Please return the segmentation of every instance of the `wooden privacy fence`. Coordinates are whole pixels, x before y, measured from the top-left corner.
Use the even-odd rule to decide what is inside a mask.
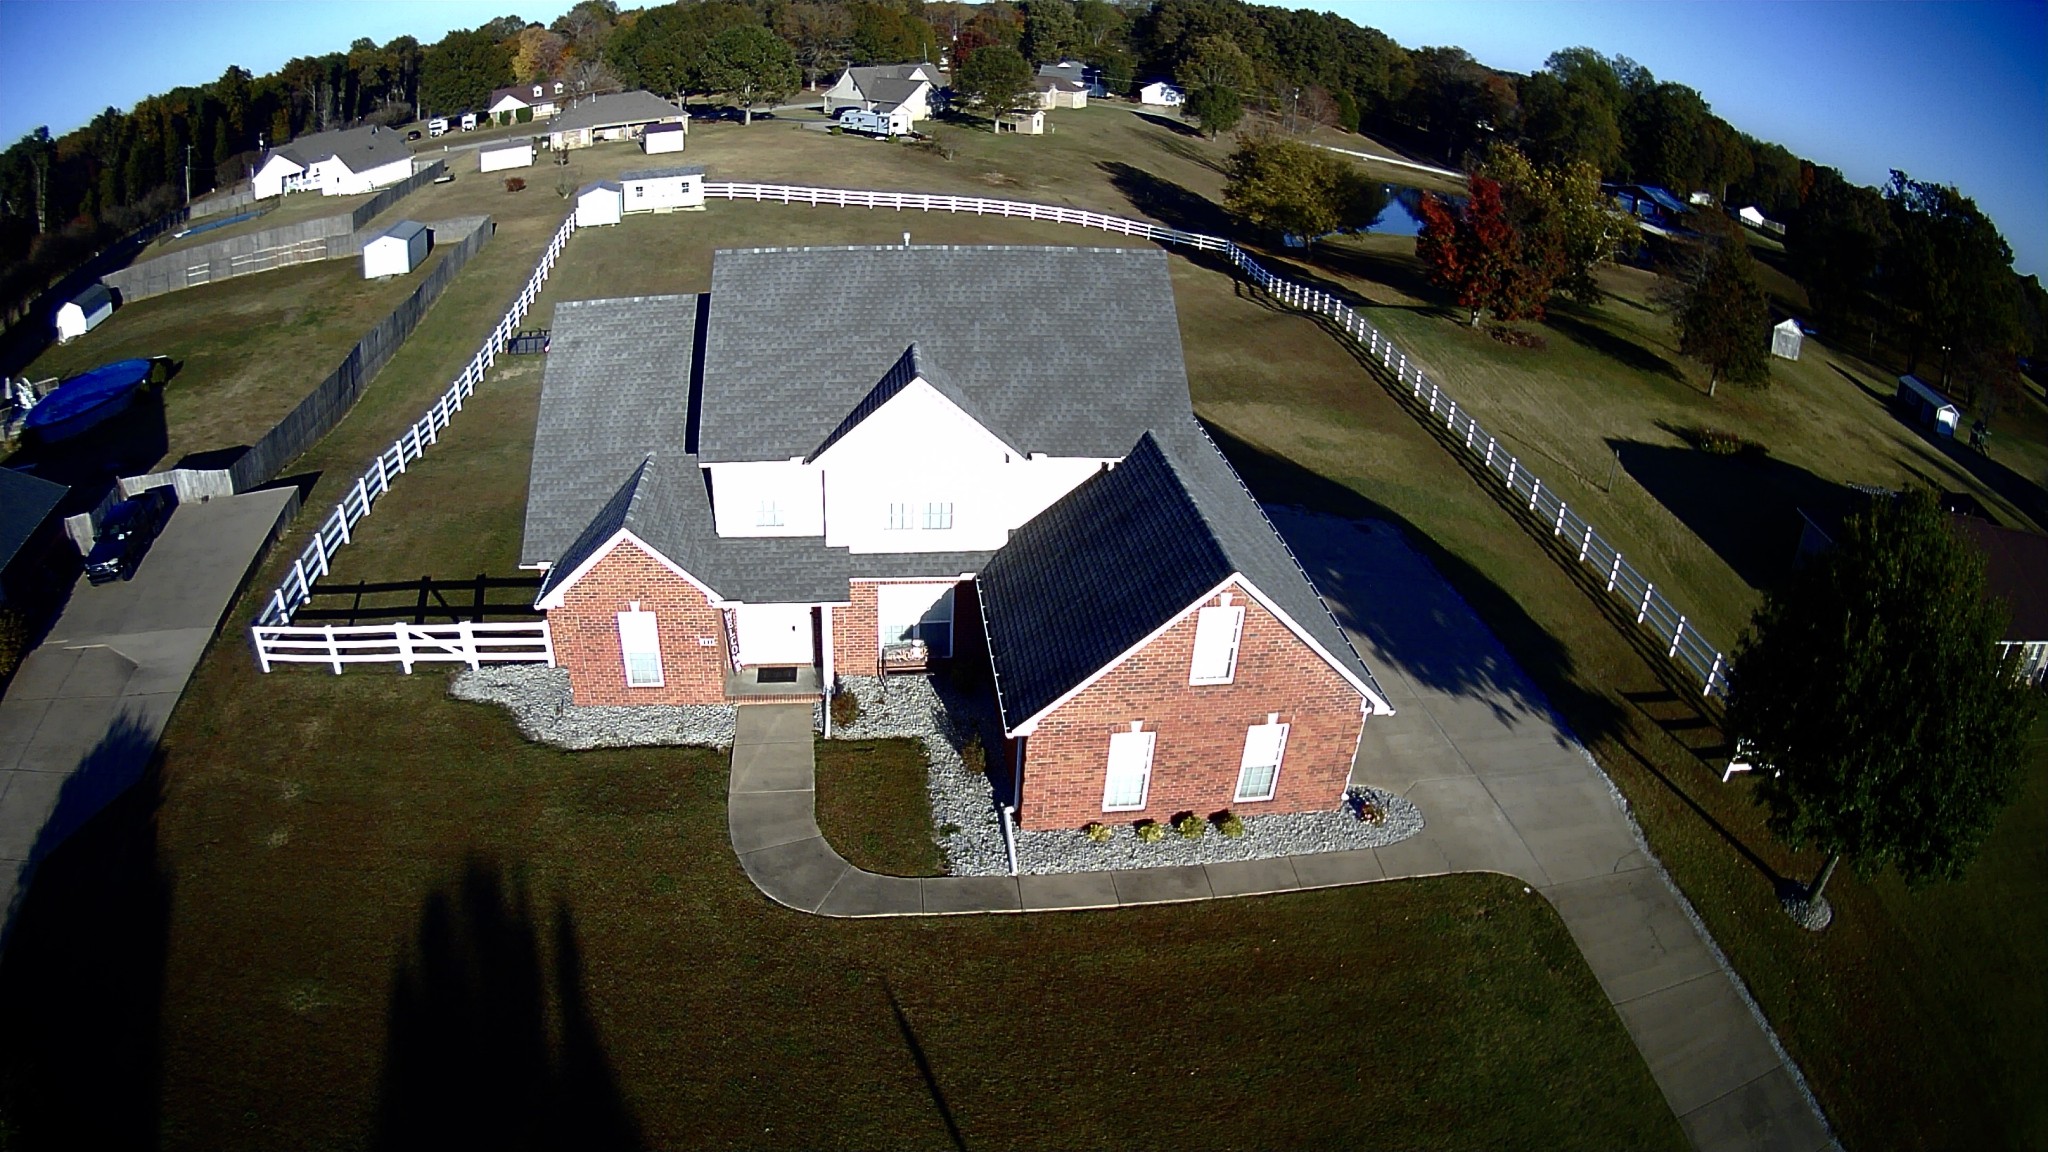
[[[420,625],[406,622],[356,626],[299,626],[270,629],[256,627],[258,664],[266,674],[277,663],[327,664],[339,675],[347,664],[396,663],[409,675],[415,663],[434,662],[461,663],[474,670],[488,663],[554,663],[550,632],[545,620],[513,623],[481,623],[462,621],[451,624]]]
[[[267,672],[273,662],[307,662],[305,645],[318,641],[331,656],[318,662],[332,663],[337,671],[348,662],[398,662],[409,672],[413,662],[427,657],[405,656],[394,631],[399,625],[382,626],[383,635],[391,638],[382,649],[366,646],[341,655],[335,636],[352,630],[293,626],[294,613],[312,598],[315,581],[329,575],[333,554],[350,542],[352,530],[414,460],[420,459],[483,380],[537,298],[575,228],[573,211],[555,233],[524,287],[464,370],[425,414],[377,456],[318,527],[257,616],[251,630],[260,665]],[[539,633],[540,643],[492,650],[492,662],[520,661],[553,663],[544,621],[534,624],[469,626],[477,628],[517,628]]]
[[[1670,658],[1692,672],[1706,696],[1723,695],[1727,686],[1727,658],[1615,548],[1457,404],[1439,382],[1430,379],[1357,311],[1333,294],[1291,282],[1267,270],[1248,252],[1226,239],[1070,207],[986,198],[729,182],[706,182],[706,197],[778,203],[964,213],[1070,224],[1223,254],[1253,285],[1283,305],[1325,317],[1393,375],[1433,420],[1444,420],[1445,439],[1504,487],[1506,494],[1573,553],[1634,616],[1635,623],[1651,632]]]
[[[435,579],[426,575],[414,581],[366,582],[339,584],[316,582],[309,602],[294,611],[294,624],[304,624],[315,621],[350,625],[409,617],[414,624],[423,625],[432,620],[479,623],[495,615],[501,622],[539,620],[544,614],[533,605],[544,580],[542,576],[490,577],[481,573],[470,579]],[[493,591],[513,593],[511,600],[490,601]]]

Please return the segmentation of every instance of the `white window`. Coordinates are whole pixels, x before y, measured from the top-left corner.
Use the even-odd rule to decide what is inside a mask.
[[[1229,595],[1225,593],[1223,606],[1201,607],[1199,611],[1189,683],[1193,685],[1230,684],[1233,678],[1245,612],[1244,607],[1228,605]]]
[[[784,526],[783,514],[778,502],[770,498],[763,498],[758,505],[755,523],[757,527],[780,527]]]
[[[1248,727],[1234,801],[1243,802],[1271,800],[1275,794],[1278,774],[1284,755],[1289,725],[1277,722],[1277,714],[1269,714],[1267,723]]]
[[[884,649],[920,640],[932,657],[951,657],[955,586],[951,584],[882,584],[877,586],[877,617],[880,643]]]
[[[913,527],[913,505],[906,503],[891,503],[888,507],[888,530],[907,530]]]
[[[656,618],[655,613],[640,611],[636,602],[632,610],[617,613],[619,634],[627,685],[631,687],[661,687],[664,683]]]
[[[1124,811],[1141,810],[1146,807],[1156,733],[1143,731],[1134,723],[1131,731],[1114,733],[1111,737],[1103,803],[1103,811]]]
[[[931,502],[925,504],[923,527],[928,530],[950,530],[953,525],[953,504],[949,502]]]

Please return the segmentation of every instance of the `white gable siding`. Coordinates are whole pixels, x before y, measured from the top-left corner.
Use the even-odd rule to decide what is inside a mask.
[[[825,468],[827,544],[862,552],[920,552],[994,549],[1006,541],[1010,526],[1000,484],[1004,461],[1015,456],[1011,449],[927,383],[917,379],[836,442],[817,462]],[[927,505],[950,505],[949,528],[925,529]]]
[[[825,534],[825,508],[821,468],[796,462],[742,462],[710,465],[712,502],[717,534],[728,537],[815,537]],[[766,520],[781,520],[780,524],[762,523]],[[763,515],[764,510],[773,508],[773,515]]]
[[[305,171],[299,164],[281,155],[272,155],[255,174],[252,181],[255,196],[259,199],[271,198],[283,195],[287,189],[286,185],[290,178],[299,176]]]

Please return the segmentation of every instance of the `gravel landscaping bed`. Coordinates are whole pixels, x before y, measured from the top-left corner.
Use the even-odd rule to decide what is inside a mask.
[[[458,672],[450,681],[449,694],[457,699],[503,706],[512,713],[519,730],[529,740],[571,750],[641,746],[682,745],[729,748],[734,740],[736,708],[731,705],[578,707],[572,703],[569,675],[564,669],[527,664],[491,666]]]
[[[974,698],[962,698],[930,676],[895,676],[884,685],[874,678],[841,678],[862,706],[857,724],[835,728],[835,739],[902,737],[922,740],[929,757],[927,789],[939,844],[953,875],[1008,875],[1008,860],[989,774],[965,769],[960,749],[978,731],[986,748],[998,748],[992,713]],[[1386,846],[1413,835],[1424,827],[1421,812],[1407,799],[1379,790],[1365,788],[1360,796],[1380,817],[1377,822],[1362,821],[1348,808],[1324,812],[1243,817],[1244,836],[1233,839],[1206,825],[1201,839],[1186,839],[1170,829],[1161,841],[1144,842],[1131,823],[1112,824],[1109,840],[1097,844],[1080,831],[1015,832],[1019,872],[1030,874],[1064,873],[1262,859],[1279,856]]]

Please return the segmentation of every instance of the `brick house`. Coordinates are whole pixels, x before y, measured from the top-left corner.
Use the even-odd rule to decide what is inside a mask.
[[[558,303],[535,438],[521,565],[547,571],[539,599],[578,705],[693,704],[820,697],[843,679],[971,660],[992,670],[1006,740],[1004,781],[1032,829],[1196,812],[1328,810],[1340,801],[1366,718],[1392,711],[1302,569],[1192,415],[1164,253],[1150,249],[891,247],[719,251],[709,293]]]

